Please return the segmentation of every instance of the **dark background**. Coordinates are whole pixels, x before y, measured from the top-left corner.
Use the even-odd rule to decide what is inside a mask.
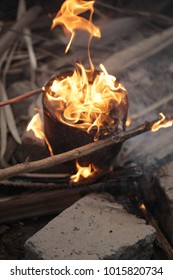
[[[96,6],[98,1],[108,4],[112,4],[112,5],[126,9],[149,11],[156,13],[162,13],[169,16],[173,16],[173,1],[171,0],[139,0],[107,0],[106,2],[102,0],[96,0]],[[0,19],[12,19],[15,17],[18,4],[18,0],[1,0],[0,3]],[[38,4],[42,6],[46,14],[47,13],[52,13],[57,12],[58,9],[64,1],[62,0],[26,0],[27,7],[30,7],[36,4]]]

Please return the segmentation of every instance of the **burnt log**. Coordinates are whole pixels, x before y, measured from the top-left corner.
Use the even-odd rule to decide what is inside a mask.
[[[46,93],[50,91],[50,87],[55,79],[62,80],[64,77],[71,76],[73,72],[69,71],[70,72],[63,73],[53,77],[47,84],[44,91],[43,96],[44,122],[45,134],[53,150],[54,154],[64,153],[71,150],[85,145],[94,142],[94,136],[96,131],[94,127],[90,133],[82,129],[77,128],[63,123],[58,120],[54,113],[53,109],[49,101]],[[126,121],[128,108],[128,104],[126,92],[119,90],[123,96],[122,101],[118,106],[115,101],[112,105],[109,113],[114,121],[112,128],[101,127],[101,131],[99,135],[98,140],[105,139],[122,131],[125,131],[126,125]],[[80,158],[78,161],[81,166],[87,166],[91,163],[98,169],[110,169],[112,162],[121,149],[122,143],[120,143],[115,146],[104,148],[91,154]],[[70,161],[70,162],[62,164],[58,166],[58,172],[74,172],[76,168],[75,160]],[[96,71],[95,70],[94,77],[100,72]],[[115,81],[116,85],[119,82]]]

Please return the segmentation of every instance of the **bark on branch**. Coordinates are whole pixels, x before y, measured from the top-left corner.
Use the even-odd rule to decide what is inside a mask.
[[[156,238],[161,247],[165,253],[169,260],[173,260],[173,249],[172,247],[160,229],[156,221],[149,211],[146,207],[144,208],[140,208],[145,218],[148,222],[149,224],[155,228],[156,232]]]
[[[159,52],[167,47],[173,43],[173,27],[171,26],[165,30],[142,40],[135,44],[109,56],[109,58],[103,62],[104,67],[105,66],[109,73],[114,73],[112,74],[116,75],[120,73],[129,67]]]
[[[14,166],[3,169],[0,172],[0,181],[4,180],[6,179],[23,173],[36,171],[41,169],[48,168],[79,158],[87,155],[99,150],[103,149],[103,148],[112,146],[125,141],[126,140],[151,130],[152,126],[158,120],[154,120],[156,121],[142,123],[142,125],[134,129],[127,131],[120,133],[122,134],[112,136],[104,140],[100,140],[96,142],[88,144],[61,154],[60,154],[40,160],[37,161],[21,163]]]
[[[19,102],[30,97],[41,93],[42,92],[42,88],[39,88],[25,93],[24,94],[10,99],[5,101],[0,102],[0,107],[1,107],[12,104]]]

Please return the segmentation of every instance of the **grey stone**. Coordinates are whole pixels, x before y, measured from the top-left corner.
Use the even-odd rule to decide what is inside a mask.
[[[160,223],[160,225],[165,234],[168,238],[172,245],[173,245],[173,162],[170,162],[170,163],[166,165],[162,168],[160,172],[160,176],[159,180],[160,184],[158,187],[156,184],[155,189],[157,186],[157,199],[156,208],[158,219]]]
[[[146,224],[144,220],[138,218],[134,215],[127,213],[120,204],[114,202],[113,197],[108,194],[93,194],[86,196],[68,208],[32,237],[25,242],[26,253],[26,259],[76,259],[80,260],[95,259],[150,259],[152,252],[154,237],[154,229],[150,226]]]

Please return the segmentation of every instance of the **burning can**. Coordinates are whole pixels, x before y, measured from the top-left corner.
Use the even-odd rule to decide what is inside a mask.
[[[80,65],[79,69],[72,71],[64,72],[55,76],[48,82],[44,88],[43,98],[44,124],[45,135],[51,146],[54,154],[60,154],[100,139],[104,139],[109,136],[113,135],[124,130],[127,116],[128,106],[127,96],[125,88],[112,76],[107,74],[107,73],[95,70],[93,74],[86,70]],[[83,157],[78,160],[80,165],[85,166],[91,163],[98,169],[109,169],[113,160],[119,152],[121,147],[121,143],[108,148],[105,148],[98,152],[95,152],[90,155]],[[58,172],[73,172],[75,169],[75,161],[70,161],[72,162],[61,164],[58,168]]]

